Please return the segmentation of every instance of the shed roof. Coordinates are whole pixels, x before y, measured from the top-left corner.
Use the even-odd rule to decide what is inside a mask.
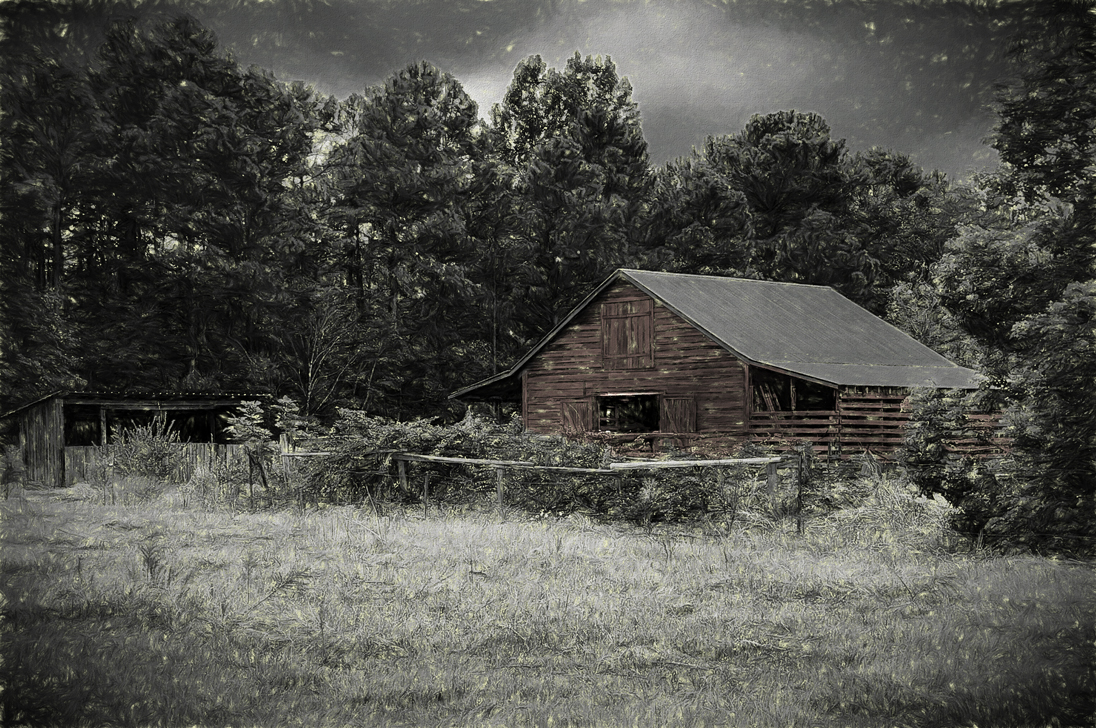
[[[711,338],[715,342],[744,361],[832,385],[904,387],[974,388],[979,376],[974,370],[960,367],[829,287],[722,277],[621,269],[613,273],[559,324],[508,371],[454,393],[452,397],[461,397],[514,376],[606,287],[619,280],[627,281],[657,300]]]
[[[60,399],[67,404],[100,404],[112,409],[153,409],[174,410],[205,409],[239,405],[243,401],[250,399],[266,399],[271,395],[264,393],[232,392],[170,392],[91,391],[58,390],[32,400],[13,410],[0,414],[0,419],[5,419],[44,402],[54,399]]]

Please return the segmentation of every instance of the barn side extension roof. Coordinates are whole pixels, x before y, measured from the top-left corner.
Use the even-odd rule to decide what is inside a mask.
[[[657,300],[745,362],[832,385],[965,389],[977,387],[978,372],[955,364],[829,287],[731,278],[620,269],[607,278],[554,329],[507,371],[453,393],[452,398],[487,396],[513,388],[510,380],[602,291],[618,280],[627,281]]]

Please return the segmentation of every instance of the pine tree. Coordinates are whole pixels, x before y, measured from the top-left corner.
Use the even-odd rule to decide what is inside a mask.
[[[517,306],[522,333],[530,341],[542,335],[594,285],[614,268],[634,262],[641,252],[643,211],[649,197],[653,176],[630,83],[619,76],[610,57],[582,57],[576,53],[562,71],[548,67],[539,55],[520,62],[502,102],[492,107],[491,124],[495,150],[513,178],[515,213],[511,245],[520,264],[514,274],[525,292]]]

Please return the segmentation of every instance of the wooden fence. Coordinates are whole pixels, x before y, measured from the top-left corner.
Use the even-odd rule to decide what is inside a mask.
[[[184,483],[197,473],[209,472],[218,467],[248,468],[248,459],[244,446],[235,444],[197,443],[181,443],[175,446],[180,450],[175,471],[167,477],[173,482]],[[93,482],[98,478],[104,477],[104,467],[109,477],[111,468],[106,449],[96,446],[65,446],[64,451],[64,485],[69,486],[81,482]]]

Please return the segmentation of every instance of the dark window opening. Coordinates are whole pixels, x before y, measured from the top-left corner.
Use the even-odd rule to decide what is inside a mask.
[[[633,433],[655,432],[659,430],[660,420],[659,395],[655,394],[635,394],[631,395],[607,395],[597,397],[598,417],[598,428],[603,431]]]
[[[120,410],[107,409],[105,415],[106,434],[104,439],[99,406],[93,405],[69,405],[65,407],[64,418],[65,425],[64,440],[65,446],[96,446],[104,442],[113,443],[117,432],[125,429],[150,426],[156,418],[164,418],[164,422],[179,438],[181,442],[201,443],[210,442],[222,444],[228,442],[227,424],[228,412],[211,410],[176,411]]]
[[[751,381],[753,393],[753,408],[754,412],[825,411],[832,411],[836,410],[837,392],[835,388],[759,368],[751,368]]]

